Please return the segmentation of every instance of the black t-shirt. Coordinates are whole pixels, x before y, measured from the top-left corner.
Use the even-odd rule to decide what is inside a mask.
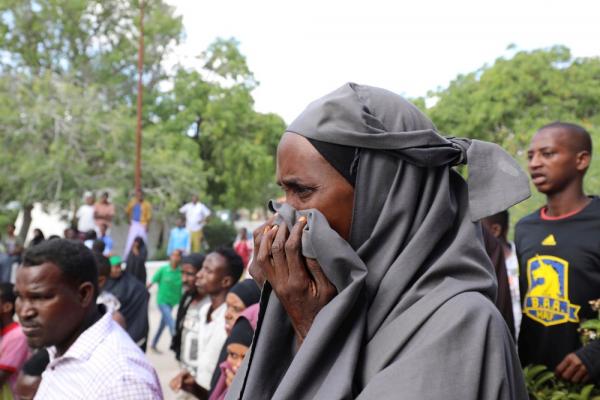
[[[518,340],[520,357],[522,365],[543,364],[553,370],[567,354],[576,351],[588,369],[591,377],[597,377],[600,369],[598,358],[599,342],[581,349],[582,345],[577,330],[581,321],[598,317],[597,313],[592,310],[588,302],[594,299],[600,298],[600,199],[594,196],[589,205],[576,214],[558,219],[543,218],[541,209],[524,218],[516,225],[515,240],[520,271],[520,289],[523,308],[523,316]]]

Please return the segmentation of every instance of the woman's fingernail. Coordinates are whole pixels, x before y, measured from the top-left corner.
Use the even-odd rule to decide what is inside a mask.
[[[306,217],[305,216],[301,216],[298,220],[298,222],[304,222],[306,221]]]
[[[270,226],[266,226],[263,231],[264,235],[265,234],[272,228]]]
[[[274,225],[271,229],[272,231],[276,231],[278,229],[278,225]]]

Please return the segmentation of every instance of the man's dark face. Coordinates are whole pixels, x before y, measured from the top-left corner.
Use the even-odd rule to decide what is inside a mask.
[[[10,237],[11,236],[13,235],[15,231],[15,227],[12,225],[8,225],[7,228],[7,233]]]
[[[570,146],[568,133],[559,128],[547,128],[538,132],[532,139],[528,152],[528,167],[533,183],[540,192],[549,195],[560,192],[566,188],[577,179],[581,171],[578,171],[579,167],[578,156],[577,152]]]
[[[170,256],[170,263],[172,267],[177,267],[180,263],[182,258],[182,254],[180,250],[174,250]]]
[[[215,252],[207,255],[201,268],[196,275],[196,285],[199,291],[211,295],[217,294],[231,287],[233,283],[231,277],[226,275],[226,266],[227,260],[220,254]]]
[[[66,281],[61,270],[54,263],[44,263],[38,266],[19,267],[17,271],[15,290],[17,295],[16,304],[16,311],[30,347],[36,348],[54,346],[61,346],[73,340],[76,333],[83,322],[87,305],[82,298],[80,290],[73,284]]]
[[[110,278],[113,279],[117,279],[121,277],[122,273],[123,273],[122,268],[120,263],[111,266],[110,274]]]
[[[182,277],[182,284],[185,292],[195,290],[195,286],[196,274],[199,270],[193,266],[193,265],[186,263],[181,265]]]

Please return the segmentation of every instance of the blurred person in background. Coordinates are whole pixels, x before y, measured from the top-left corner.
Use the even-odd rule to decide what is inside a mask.
[[[152,218],[152,205],[144,198],[144,194],[142,190],[136,190],[135,197],[130,200],[126,208],[127,217],[130,223],[123,257],[126,260],[136,237],[141,237],[146,244],[147,242],[149,226]]]
[[[172,338],[175,334],[175,324],[172,314],[172,310],[180,301],[182,294],[182,279],[181,270],[179,266],[182,258],[182,254],[181,250],[174,250],[170,256],[169,263],[159,268],[154,275],[151,282],[146,286],[149,290],[154,284],[158,284],[157,301],[157,305],[161,314],[161,318],[160,323],[152,342],[151,349],[157,353],[161,353],[156,347],[165,327],[167,327]]]
[[[185,215],[186,221],[186,228],[190,232],[191,238],[191,252],[196,253],[201,252],[201,245],[203,238],[203,232],[202,230],[208,218],[211,214],[210,210],[204,204],[200,202],[197,195],[193,195],[191,201],[180,208],[179,212]]]

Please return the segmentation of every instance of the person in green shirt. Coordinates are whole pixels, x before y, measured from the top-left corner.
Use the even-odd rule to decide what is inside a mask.
[[[175,324],[172,315],[172,308],[179,303],[182,293],[182,275],[179,266],[182,256],[181,250],[174,250],[170,257],[170,263],[160,268],[154,275],[151,282],[147,285],[149,289],[154,283],[158,284],[157,302],[161,315],[160,324],[152,342],[151,349],[156,352],[160,353],[156,346],[166,325],[173,337],[175,330]]]

